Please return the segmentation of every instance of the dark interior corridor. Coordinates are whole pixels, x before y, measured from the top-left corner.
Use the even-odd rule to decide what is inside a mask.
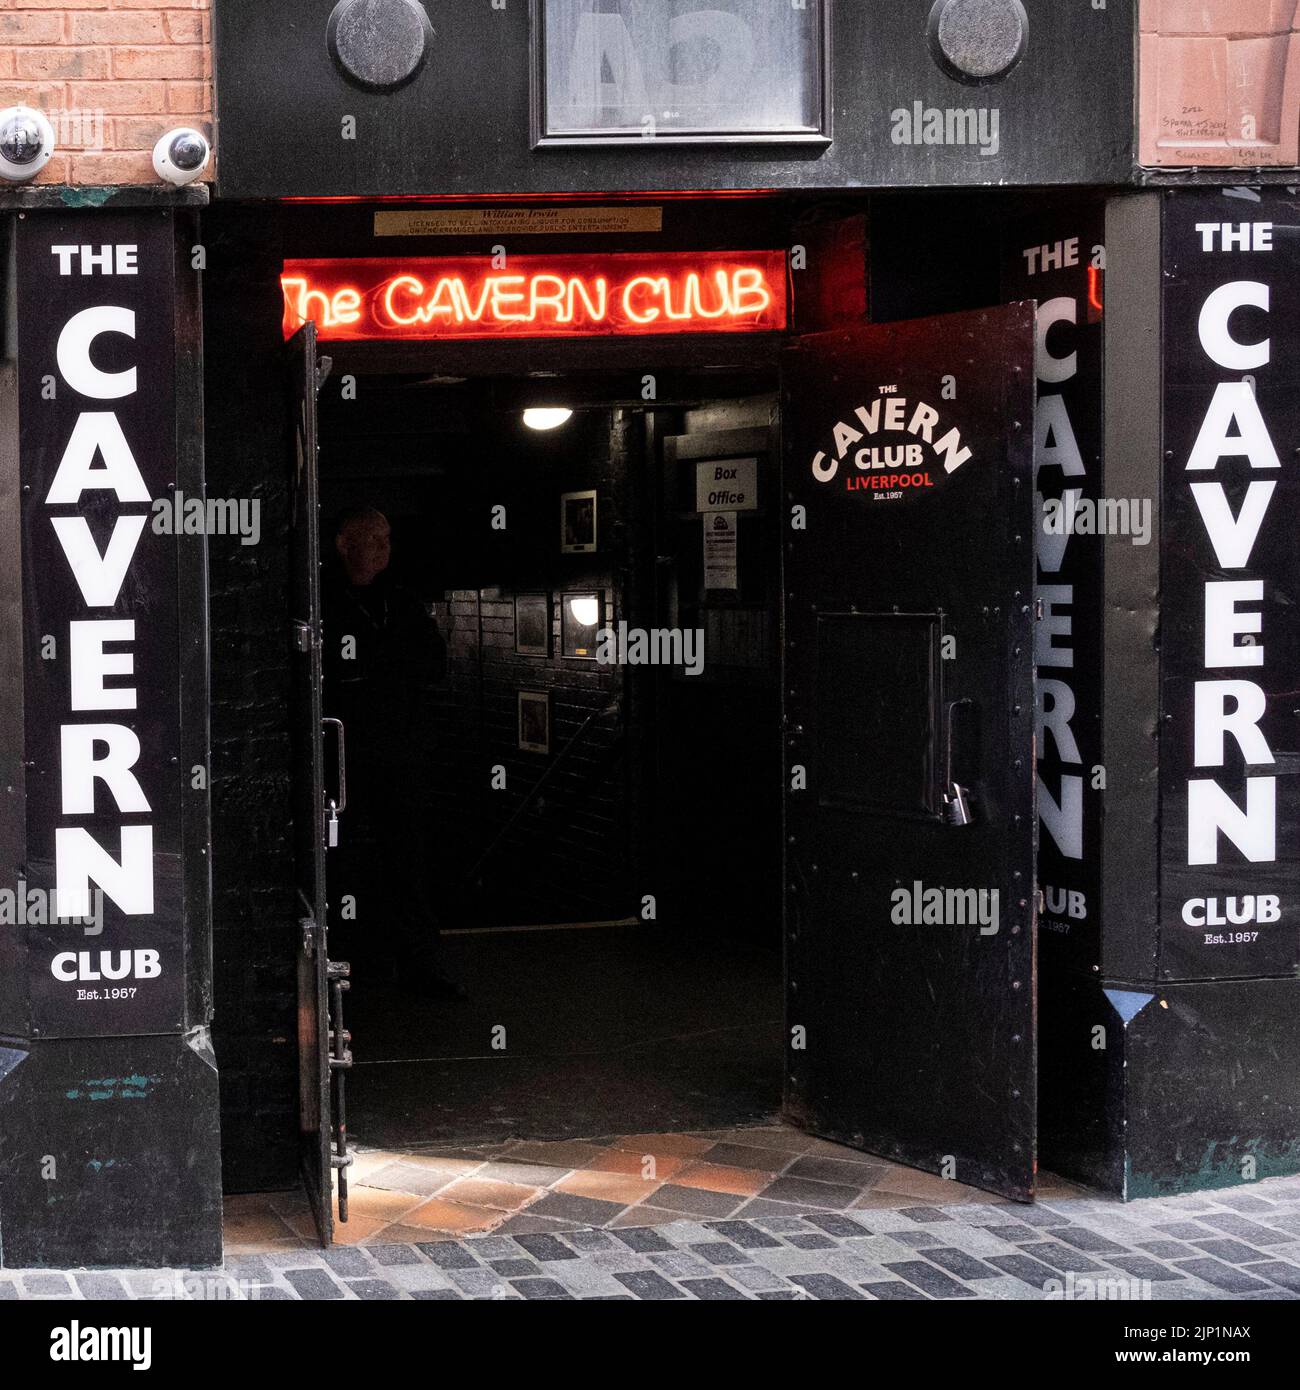
[[[358,1144],[381,1147],[577,1137],[770,1123],[780,1106],[779,796],[775,552],[767,503],[776,464],[771,394],[713,399],[705,382],[653,413],[634,408],[617,382],[361,376],[351,391],[346,357],[320,394],[323,559],[333,564],[335,519],[348,507],[377,506],[392,524],[392,577],[430,610],[447,645],[447,674],[433,693],[434,746],[427,778],[402,790],[422,803],[448,975],[467,988],[467,1001],[420,998],[374,913],[340,921],[346,859],[331,860],[331,955],[354,965],[347,1010],[354,1062],[348,1081],[349,1131]],[[705,515],[696,509],[698,468],[717,451],[757,455],[763,505],[741,515],[734,589],[709,590],[703,565]],[[595,597],[599,624],[705,631],[704,671],[598,663],[588,641],[576,649],[568,626],[574,598]],[[592,496],[594,544],[575,552],[563,527],[562,497]],[[540,390],[578,407],[562,428],[537,432],[521,420]],[[521,700],[545,709],[543,726],[525,737]],[[368,827],[344,813],[340,834],[355,843]],[[325,643],[333,634],[326,585]]]
[[[779,957],[772,950],[700,934],[665,933],[648,923],[634,926],[479,932],[453,936],[446,941],[449,965],[469,989],[468,1001],[416,1002],[393,981],[358,980],[352,994],[348,1022],[355,1039],[349,1098],[349,1123],[356,1142],[369,1146],[494,1142],[509,1138],[554,1139],[737,1126],[770,1121],[779,1107],[782,1003]]]

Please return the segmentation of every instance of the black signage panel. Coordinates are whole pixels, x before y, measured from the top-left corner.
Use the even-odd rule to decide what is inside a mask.
[[[1099,204],[1028,221],[1011,229],[1005,250],[1004,297],[1037,300],[1035,487],[1039,526],[1036,539],[1038,596],[1043,611],[1036,628],[1040,939],[1043,963],[1091,971],[1100,961],[1101,810],[1106,782],[1101,753],[1102,609],[1103,545],[1154,544],[1149,508],[1125,498],[1125,508],[1102,506],[1102,332],[1104,261],[1102,210]]]
[[[93,218],[32,214],[20,221],[17,245],[19,399],[26,713],[27,859],[24,876],[11,885],[14,927],[25,931],[34,1036],[95,1037],[182,1031],[185,985],[181,853],[183,769],[180,738],[177,545],[172,506],[176,482],[173,229],[167,215],[101,212]],[[130,1079],[106,1078],[114,1094]]]
[[[1296,969],[1300,936],[1300,556],[1295,529],[1300,506],[1300,408],[1295,362],[1300,361],[1300,199],[1280,188],[1168,196],[1164,221],[1164,440],[1161,661],[1161,856],[1160,971],[1165,979],[1205,979],[1290,974]]]
[[[1129,181],[1133,170],[1134,3],[1125,0],[827,0],[829,42],[823,42],[822,5],[767,0],[548,0],[455,4],[418,0],[379,7],[356,0],[296,0],[292,5],[253,0],[215,0],[217,98],[221,114],[219,189],[227,197],[454,195],[1065,184],[1102,185]]]

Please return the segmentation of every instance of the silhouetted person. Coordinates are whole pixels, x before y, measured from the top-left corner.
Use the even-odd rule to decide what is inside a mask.
[[[324,595],[324,705],[327,713],[344,721],[346,740],[347,809],[341,819],[331,898],[337,921],[343,896],[356,899],[355,923],[342,922],[345,943],[361,965],[385,953],[397,956],[403,984],[427,996],[462,997],[464,992],[444,971],[439,942],[438,886],[433,869],[435,838],[431,798],[434,687],[446,677],[446,647],[435,623],[419,600],[390,575],[390,526],[383,514],[371,507],[349,509],[339,518],[333,542],[337,561],[327,577]]]

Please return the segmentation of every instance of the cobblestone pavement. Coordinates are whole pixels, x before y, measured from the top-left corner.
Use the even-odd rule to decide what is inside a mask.
[[[490,1234],[427,1233],[435,1238],[356,1244],[322,1251],[294,1241],[268,1244],[256,1254],[233,1243],[222,1271],[0,1272],[0,1298],[234,1298],[320,1300],[597,1299],[1079,1299],[1280,1300],[1300,1298],[1300,1178],[1272,1179],[1220,1192],[1120,1203],[1048,1177],[1034,1205],[1011,1203],[862,1155],[831,1157],[817,1140],[802,1148],[789,1132],[774,1129],[709,1137],[708,1164],[747,1159],[736,1139],[790,1144],[781,1197],[739,1196],[727,1215],[674,1211],[652,1202],[603,1212],[595,1199],[545,1186],[526,1211],[497,1211],[498,1226]],[[680,1200],[658,1179],[653,1196],[660,1203]],[[532,1180],[543,1184],[549,1176],[535,1156]],[[695,1189],[669,1181],[693,1202]],[[662,1150],[675,1136],[651,1136]],[[852,1163],[886,1172],[852,1172]]]

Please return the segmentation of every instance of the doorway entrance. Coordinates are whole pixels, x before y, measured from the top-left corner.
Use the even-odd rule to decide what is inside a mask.
[[[444,364],[398,374],[316,373],[321,513],[301,552],[335,552],[339,518],[371,507],[391,530],[391,574],[439,624],[446,670],[428,698],[438,731],[400,780],[404,810],[427,828],[424,864],[446,973],[469,997],[420,998],[399,930],[331,872],[328,954],[356,956],[347,1024],[355,1038],[348,1105],[354,1139],[404,1145],[718,1128],[787,1118],[824,1137],[1026,1200],[1034,1180],[1033,307],[793,338],[779,370],[685,373],[670,398],[647,402],[611,371],[564,372],[565,351],[548,344],[549,374],[451,375]],[[341,769],[325,766],[306,813],[322,828],[313,855],[368,829],[349,823]],[[329,1218],[328,1153],[304,1106],[307,1173]],[[539,407],[573,412],[552,430],[530,430],[524,413]],[[345,639],[316,602],[317,643]],[[301,975],[312,1001],[323,1000],[320,969]]]
[[[391,1148],[711,1129],[775,1121],[781,1102],[780,832],[776,381],[769,371],[704,372],[650,406],[610,373],[561,375],[541,383],[509,374],[447,380],[447,373],[358,374],[336,358],[318,394],[323,711],[344,721],[345,779],[338,776],[333,733],[326,742],[324,782],[330,957],[351,964],[346,1025],[353,1038],[347,1109],[352,1142]],[[356,605],[340,602],[339,524],[370,508],[391,531],[391,559],[381,583],[417,602],[436,622],[441,669],[425,690],[428,742],[386,776],[401,817],[420,827],[426,931],[438,930],[439,987],[430,987],[407,949],[411,925],[390,920],[407,905],[366,872],[366,860],[392,865],[377,837],[393,833],[391,808],[373,820],[357,795],[369,746],[364,703],[336,701],[329,682],[351,677],[340,643],[364,660],[367,633],[355,631]],[[697,484],[711,466],[749,479],[736,511],[701,510]],[[707,521],[733,527],[724,570],[705,570]],[[559,426],[537,430],[532,410],[560,400],[571,413]]]

